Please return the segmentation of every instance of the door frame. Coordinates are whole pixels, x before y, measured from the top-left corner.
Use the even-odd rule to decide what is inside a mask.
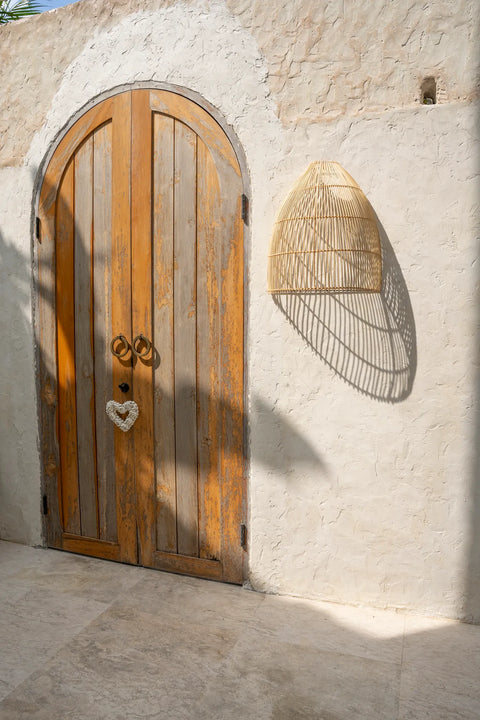
[[[51,502],[51,479],[56,475],[59,464],[56,420],[57,414],[47,410],[57,403],[56,388],[44,388],[43,365],[49,365],[42,358],[41,338],[42,320],[41,280],[39,272],[41,263],[49,262],[46,258],[41,259],[41,245],[38,240],[37,218],[39,213],[40,194],[48,165],[62,140],[79,119],[88,111],[111,97],[134,90],[162,90],[177,94],[197,104],[213,117],[231,143],[239,164],[244,194],[247,199],[243,231],[243,264],[244,268],[243,287],[243,461],[242,491],[247,529],[246,536],[242,531],[242,541],[248,539],[248,522],[249,514],[248,491],[249,463],[249,426],[247,410],[248,383],[247,359],[248,317],[248,272],[251,242],[249,217],[250,179],[245,154],[235,132],[216,108],[198,93],[187,88],[164,82],[142,81],[119,85],[92,98],[71,116],[52,141],[39,166],[34,183],[31,217],[31,245],[33,274],[32,291],[32,302],[35,351],[35,370],[40,469],[41,481],[41,501],[40,508],[42,527],[43,546],[48,547],[48,531],[44,501]],[[248,541],[243,546],[243,581],[248,577]],[[55,439],[53,443],[47,439],[53,435]],[[50,423],[44,421],[50,415]],[[53,444],[55,452],[50,452]]]

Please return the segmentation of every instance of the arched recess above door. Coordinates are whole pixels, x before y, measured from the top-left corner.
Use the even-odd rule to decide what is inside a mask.
[[[41,187],[39,201],[40,235],[38,249],[38,337],[40,401],[47,537],[51,547],[234,582],[242,581],[244,552],[240,541],[246,508],[243,441],[243,225],[241,217],[242,175],[236,154],[227,136],[209,113],[189,99],[167,90],[137,89],[115,94],[87,110],[65,133],[49,160]],[[104,413],[107,401],[135,401],[140,413],[131,430],[123,434]],[[111,353],[111,341],[120,334],[140,352],[118,357]],[[152,350],[137,340],[140,335],[152,342]]]

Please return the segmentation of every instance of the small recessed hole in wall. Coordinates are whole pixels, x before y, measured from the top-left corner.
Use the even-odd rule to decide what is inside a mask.
[[[421,85],[421,100],[422,104],[429,105],[436,104],[437,100],[436,85],[436,81],[434,77],[425,77]]]

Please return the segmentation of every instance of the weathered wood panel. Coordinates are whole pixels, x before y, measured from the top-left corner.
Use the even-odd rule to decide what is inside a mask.
[[[228,172],[222,178],[222,198],[230,198],[230,203],[223,201],[221,234],[222,238],[221,292],[222,302],[221,329],[222,375],[220,388],[221,402],[221,457],[220,472],[222,480],[221,490],[222,526],[222,559],[224,563],[224,580],[240,583],[243,577],[243,561],[244,553],[240,545],[240,524],[245,521],[246,509],[245,505],[244,432],[243,386],[243,231],[241,213],[240,177],[236,174]],[[233,200],[237,196],[236,208]]]
[[[198,413],[198,481],[199,515],[199,557],[219,558],[221,554],[220,501],[219,443],[220,437],[219,355],[220,341],[220,302],[219,289],[220,281],[221,237],[219,237],[220,219],[220,191],[217,172],[211,154],[203,142],[199,139],[197,154],[197,351]]]
[[[111,285],[112,172],[112,126],[111,121],[94,133],[94,199],[93,222],[94,236],[93,259],[94,294],[94,317],[95,402],[97,475],[99,539],[115,542],[117,537],[114,438],[113,424],[107,416],[105,410],[106,404],[112,397],[112,356],[109,345],[109,340],[112,336]]]
[[[217,170],[223,165],[233,170],[235,174],[239,173],[238,161],[230,141],[219,125],[208,112],[194,102],[179,94],[173,92],[158,90],[150,90],[150,104],[153,110],[169,115],[180,120],[201,138],[216,159]]]
[[[132,306],[131,291],[131,201],[130,197],[131,177],[131,92],[115,96],[112,132],[112,242],[111,246],[112,336],[122,334],[131,340],[132,336],[131,311]],[[117,492],[117,519],[118,539],[121,549],[120,559],[133,563],[137,562],[134,436],[132,432],[124,433],[115,426],[114,430],[115,470]],[[125,358],[112,358],[112,371],[113,399],[121,403],[130,398],[129,394],[123,394],[118,386],[124,382],[133,388],[132,356],[130,351]]]
[[[154,419],[155,441],[156,511],[156,549],[173,553],[177,552],[176,507],[175,439],[174,404],[173,301],[174,171],[174,119],[154,112],[153,137],[153,286],[153,341],[156,352],[154,367]]]
[[[72,334],[74,330],[74,317],[61,324],[66,332],[61,333],[59,346],[57,340],[58,319],[56,315],[57,295],[64,296],[64,308],[73,289],[73,263],[65,276],[62,269],[65,257],[56,257],[57,244],[62,233],[74,233],[73,175],[69,174],[69,164],[73,163],[72,157],[74,152],[95,126],[103,122],[111,113],[115,101],[109,100],[86,113],[61,141],[47,168],[41,190],[38,214],[41,222],[40,246],[38,250],[38,348],[41,395],[41,440],[43,456],[44,486],[48,501],[47,528],[47,540],[51,547],[62,547],[61,527],[65,520],[66,526],[75,531],[79,529],[80,517],[76,467],[77,455],[71,446],[60,445],[60,431],[64,436],[69,435],[71,444],[76,428],[63,413],[61,420],[57,411],[57,404],[73,413],[71,387],[67,386],[67,394],[63,392],[65,388],[60,386],[56,364],[58,353],[62,354],[67,346],[73,352]],[[71,357],[67,357],[66,366],[58,365],[71,377]],[[70,185],[70,200],[66,199],[64,189]],[[73,245],[67,242],[66,255],[73,250]],[[63,227],[57,233],[58,217]],[[63,474],[61,469],[63,455]],[[62,191],[61,184],[66,183]]]
[[[40,328],[40,343],[51,345],[52,335],[48,328],[49,306],[62,305],[57,317],[59,383],[58,387],[59,411],[63,416],[58,418],[61,477],[57,489],[61,507],[61,514],[52,502],[47,520],[49,543],[56,547],[65,545],[59,531],[60,515],[66,518],[63,527],[69,534],[69,549],[73,549],[73,538],[81,532],[78,488],[76,435],[77,427],[72,421],[76,414],[76,398],[70,387],[74,380],[75,342],[74,315],[65,311],[69,305],[72,309],[75,284],[73,237],[74,183],[72,155],[82,153],[81,144],[100,126],[97,153],[98,166],[93,211],[94,234],[96,225],[104,250],[113,236],[110,258],[106,254],[100,263],[99,278],[93,273],[93,284],[107,283],[106,268],[111,266],[110,287],[117,283],[118,292],[113,299],[104,284],[105,307],[97,318],[98,326],[93,328],[93,344],[104,357],[95,361],[96,382],[106,379],[91,426],[101,417],[105,428],[105,403],[107,399],[124,399],[116,386],[127,377],[131,386],[131,358],[117,362],[115,373],[109,357],[106,363],[106,350],[117,327],[127,338],[131,336],[130,262],[131,94],[127,93],[110,99],[86,113],[61,141],[48,166],[40,196],[39,213],[47,228],[53,212],[56,218],[55,241],[58,262],[55,268],[56,286],[54,299],[39,300],[39,316],[45,319]],[[109,426],[110,440],[106,441],[105,476],[107,484],[103,489],[103,511],[99,497],[98,513],[102,513],[100,535],[114,542],[118,525],[119,559],[136,563],[136,528],[132,438],[118,431],[112,443],[113,426]],[[43,384],[42,413],[50,424],[54,415],[51,408],[55,403],[55,371],[50,379],[46,377]],[[55,451],[56,441],[54,437],[41,443],[45,445],[44,474],[55,482],[57,473],[55,452],[46,453],[49,448]],[[39,278],[53,271],[54,257],[52,251],[39,254]],[[78,194],[77,205],[88,200]],[[103,326],[108,317],[111,311],[110,327]],[[92,261],[95,266],[96,254],[94,245]],[[43,260],[50,263],[50,269],[43,265]],[[111,192],[104,191],[110,181]],[[118,379],[113,392],[113,379]],[[98,312],[94,302],[94,316]],[[114,463],[116,472],[111,472]]]
[[[61,470],[63,525],[64,530],[74,534],[81,534],[77,460],[77,437],[75,369],[74,263],[74,163],[72,159],[67,168],[59,189],[56,211],[56,294],[57,326],[59,417],[59,435]]]
[[[119,95],[104,101],[92,108],[80,118],[62,139],[49,162],[42,187],[39,212],[48,216],[51,209],[57,201],[57,194],[64,172],[74,153],[86,137],[104,123],[110,121],[119,106]]]
[[[78,477],[81,526],[81,535],[93,538],[97,537],[96,461],[95,442],[95,418],[93,332],[92,232],[93,220],[93,140],[91,135],[75,153],[75,206],[74,241],[75,315],[75,359]]]
[[[156,568],[177,573],[217,580],[221,580],[223,576],[222,562],[201,558],[157,552],[154,556],[152,566]]]
[[[196,135],[181,122],[175,121],[175,188],[174,211],[175,236],[174,241],[174,337],[175,359],[175,421],[177,500],[177,545],[179,554],[198,556],[197,446],[196,437],[196,246]]]
[[[120,560],[120,548],[117,544],[86,537],[80,537],[64,534],[62,540],[62,546],[64,550],[85,555],[111,560]]]
[[[132,257],[132,341],[141,334],[150,341],[152,337],[152,235],[151,210],[152,178],[152,115],[150,110],[148,93],[135,90],[132,94],[132,174],[131,197]],[[151,565],[156,533],[154,487],[155,473],[154,462],[153,409],[153,362],[154,354],[151,349],[145,356],[134,357],[134,398],[139,408],[139,415],[134,427],[137,516],[138,537],[140,542],[139,555],[141,564]],[[141,354],[148,349],[143,341],[139,341],[137,348]]]
[[[56,205],[51,205],[47,214],[41,200],[50,191],[46,181],[42,187],[39,212],[40,231],[36,246],[38,262],[38,267],[35,286],[36,296],[36,313],[38,324],[36,328],[37,353],[39,373],[40,411],[40,434],[43,471],[43,486],[42,491],[47,499],[48,510],[46,520],[47,542],[49,546],[58,548],[62,546],[61,509],[61,489],[60,454],[58,442],[58,394],[57,369],[56,295],[55,262],[55,235]]]

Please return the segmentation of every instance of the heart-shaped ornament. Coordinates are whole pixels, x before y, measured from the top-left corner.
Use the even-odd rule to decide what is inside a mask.
[[[107,402],[106,407],[106,412],[108,416],[123,432],[127,432],[132,427],[138,416],[139,412],[138,405],[133,401],[127,401],[122,404],[112,400]],[[121,415],[127,415],[123,419]]]

